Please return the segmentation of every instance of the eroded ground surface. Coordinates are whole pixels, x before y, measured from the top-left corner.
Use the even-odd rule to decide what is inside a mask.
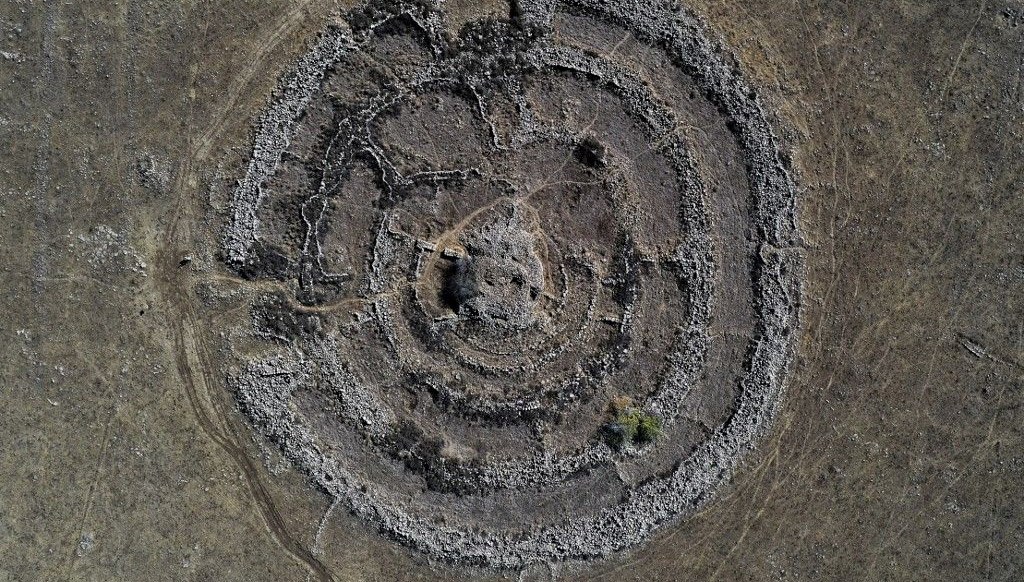
[[[246,364],[307,335],[351,344],[319,354],[367,350],[373,357],[346,359],[346,370],[379,386],[424,360],[436,363],[409,388],[370,390],[400,413],[361,440],[346,434],[345,409],[314,419],[330,395],[314,385],[295,401],[347,457],[390,458],[370,481],[385,484],[406,511],[487,529],[506,514],[542,520],[547,513],[599,511],[626,490],[669,468],[732,411],[730,383],[708,382],[653,448],[611,449],[615,477],[593,470],[568,482],[589,497],[551,492],[542,508],[503,472],[487,468],[530,452],[602,450],[608,400],[656,398],[657,385],[628,366],[656,368],[678,339],[658,324],[693,316],[693,282],[669,255],[695,227],[677,230],[678,200],[661,193],[672,165],[650,151],[667,151],[599,82],[551,71],[528,75],[523,91],[547,131],[517,132],[515,93],[503,109],[501,92],[481,87],[494,124],[473,129],[473,92],[432,88],[365,128],[408,194],[391,196],[375,182],[376,157],[352,154],[350,168],[321,167],[325,180],[352,183],[323,215],[348,227],[301,228],[317,192],[302,194],[303,173],[340,131],[329,119],[358,114],[359,92],[435,57],[400,26],[338,77],[347,80],[304,121],[310,137],[292,140],[295,177],[282,171],[267,196],[268,262],[232,262],[221,237],[252,150],[254,125],[280,78],[345,7],[330,3],[13,3],[0,8],[2,260],[5,276],[3,451],[0,461],[0,580],[322,580],[469,579],[517,576],[437,563],[380,533],[380,525],[329,497],[248,422],[237,401]],[[731,48],[793,158],[802,259],[801,330],[784,399],[770,431],[708,505],[653,532],[645,543],[595,563],[532,563],[526,579],[1017,579],[1022,561],[1024,470],[1019,429],[1024,365],[1021,140],[1023,8],[1016,4],[693,2],[687,5]],[[742,152],[729,151],[728,127],[688,93],[682,141],[700,154],[694,174],[714,188],[715,265],[744,262]],[[629,334],[652,356],[613,364],[611,386],[587,392],[569,427],[538,413],[481,434],[481,422],[510,401],[522,410],[559,411],[584,345],[615,353],[633,312],[646,315]],[[635,35],[564,17],[559,42],[622,64],[664,93],[687,93]],[[741,269],[721,269],[726,313],[709,329],[719,345],[751,338]],[[509,16],[509,6],[448,2],[450,33],[486,15]],[[553,386],[535,386],[499,368],[519,353],[544,354],[526,365],[549,368]],[[388,332],[362,333],[383,299],[401,320]],[[395,220],[383,229],[365,203],[382,195]],[[711,354],[712,379],[737,374],[726,354]],[[437,377],[460,366],[499,383]],[[427,138],[447,131],[459,150],[437,149]],[[445,434],[429,433],[435,414],[453,416]],[[363,270],[363,254],[401,259]],[[471,499],[509,490],[506,504]],[[464,396],[436,398],[439,383]],[[361,231],[341,245],[329,237]],[[382,230],[397,242],[382,250]],[[471,501],[444,505],[456,493]]]

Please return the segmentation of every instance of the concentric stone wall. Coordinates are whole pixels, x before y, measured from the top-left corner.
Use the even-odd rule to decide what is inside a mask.
[[[271,289],[252,308],[252,324],[260,341],[237,347],[231,383],[254,428],[273,442],[322,489],[387,535],[443,561],[514,570],[539,561],[588,560],[638,544],[658,525],[691,513],[711,496],[768,428],[781,398],[797,327],[801,266],[794,221],[794,184],[761,102],[730,57],[693,17],[680,9],[640,2],[518,2],[509,18],[473,22],[452,35],[441,4],[368,3],[325,32],[295,66],[258,124],[251,161],[238,184],[223,242],[226,267]],[[624,413],[656,425],[657,434],[641,440],[622,437]]]

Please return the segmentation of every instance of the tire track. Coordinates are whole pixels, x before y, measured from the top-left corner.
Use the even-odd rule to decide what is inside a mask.
[[[208,155],[216,138],[230,125],[230,116],[240,95],[277,45],[301,23],[309,0],[304,0],[285,14],[248,64],[234,80],[227,99],[198,141],[189,140],[188,148],[189,154],[183,161],[174,186],[177,199],[171,213],[171,224],[163,238],[156,263],[160,288],[172,313],[177,312],[170,329],[174,340],[175,363],[195,418],[209,439],[227,453],[242,472],[249,490],[272,537],[288,554],[321,581],[332,582],[336,580],[326,566],[289,532],[282,516],[260,476],[259,470],[228,421],[223,403],[213,396],[210,388],[219,384],[209,372],[211,353],[203,338],[194,304],[188,290],[192,286],[183,284],[177,259],[193,237],[188,225],[191,207],[190,195],[196,184],[195,162]],[[193,67],[193,86],[196,71]],[[190,121],[194,115],[190,107]]]
[[[238,435],[222,420],[219,427],[217,419],[223,419],[225,412],[222,405],[210,394],[209,387],[213,382],[205,362],[209,360],[209,353],[203,342],[194,335],[196,315],[189,305],[184,292],[178,292],[174,298],[178,305],[184,307],[181,320],[175,331],[176,364],[183,381],[191,407],[204,432],[220,447],[229,454],[243,472],[251,493],[269,529],[276,540],[293,558],[302,563],[322,581],[335,581],[326,566],[289,532],[282,517],[260,477],[258,467],[239,443]]]

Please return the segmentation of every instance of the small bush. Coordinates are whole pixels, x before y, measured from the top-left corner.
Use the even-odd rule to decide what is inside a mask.
[[[659,420],[652,415],[642,414],[639,420],[636,432],[635,441],[641,444],[651,442],[657,438],[661,433],[661,428]]]
[[[615,401],[610,408],[615,416],[613,421],[605,425],[605,431],[606,439],[610,445],[616,448],[620,448],[628,444],[646,444],[655,440],[661,433],[660,423],[657,418],[634,407],[630,403]]]

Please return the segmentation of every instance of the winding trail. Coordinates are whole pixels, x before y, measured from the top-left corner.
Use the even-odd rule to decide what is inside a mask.
[[[215,392],[221,382],[208,371],[213,368],[211,355],[191,291],[194,281],[181,280],[192,275],[177,265],[181,256],[188,254],[194,238],[190,229],[195,209],[193,200],[198,181],[197,163],[206,159],[220,135],[237,122],[244,122],[249,118],[235,107],[238,98],[280,43],[306,20],[305,6],[310,2],[303,0],[269,26],[272,32],[244,68],[232,81],[227,97],[207,125],[208,129],[197,139],[190,136],[188,146],[189,155],[182,161],[171,192],[175,199],[170,224],[159,246],[155,281],[169,308],[169,328],[174,342],[176,366],[195,418],[209,439],[228,454],[240,470],[270,534],[288,555],[322,582],[336,582],[335,578],[327,567],[299,540],[289,531],[279,510],[261,478],[260,469],[244,448],[243,442],[228,419],[229,410]],[[189,108],[190,127],[195,128],[193,111]],[[191,80],[194,87],[197,68],[193,67]]]

